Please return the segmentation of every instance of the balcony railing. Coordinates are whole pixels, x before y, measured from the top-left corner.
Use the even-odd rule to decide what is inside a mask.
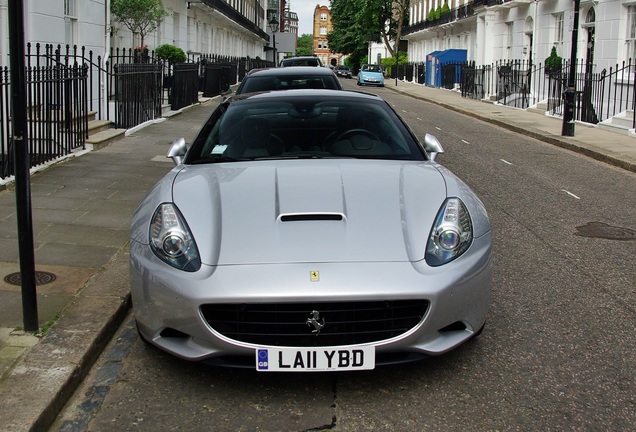
[[[504,0],[476,0],[452,9],[450,11],[442,13],[438,19],[432,20],[427,20],[408,26],[403,29],[403,35],[405,36],[423,30],[462,20],[471,17],[475,15],[475,10],[483,7],[487,7],[504,4]],[[518,1],[516,0],[507,0],[510,1]]]

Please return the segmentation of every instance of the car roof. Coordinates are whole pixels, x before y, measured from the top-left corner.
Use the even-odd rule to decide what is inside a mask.
[[[362,103],[373,100],[378,101],[385,101],[381,97],[373,94],[359,91],[324,89],[292,89],[284,91],[268,91],[256,93],[247,93],[235,96],[228,101],[233,102],[248,100],[258,100],[287,99],[290,97],[318,97],[326,99],[332,99],[336,98],[341,99],[356,100]]]
[[[313,62],[311,63],[316,62],[320,65],[322,65],[322,61],[316,56],[299,56],[295,57],[289,57],[285,58],[280,61],[280,64],[307,61],[311,60]]]
[[[248,74],[248,76],[284,76],[307,75],[313,75],[328,76],[334,73],[331,69],[322,67],[302,66],[298,66],[291,68],[277,67],[258,69],[252,69]]]
[[[302,59],[318,59],[318,57],[316,56],[295,56],[291,57],[287,57],[281,60],[285,60]]]

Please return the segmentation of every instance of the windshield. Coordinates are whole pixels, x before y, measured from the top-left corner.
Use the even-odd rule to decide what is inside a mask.
[[[368,72],[381,72],[381,68],[377,65],[363,65],[362,70]]]
[[[416,140],[392,109],[383,101],[373,98],[341,98],[334,96],[337,92],[327,92],[328,96],[310,96],[249,98],[224,104],[213,115],[195,141],[186,159],[186,163],[229,162],[243,160],[282,158],[318,158],[341,157],[389,159],[424,160],[425,156]],[[277,92],[269,94],[283,95]]]

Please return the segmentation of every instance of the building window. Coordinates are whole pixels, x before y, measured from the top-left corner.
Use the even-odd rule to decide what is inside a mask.
[[[628,7],[628,29],[627,42],[628,50],[627,55],[629,59],[636,59],[636,6],[633,5]]]
[[[327,14],[326,12],[322,12],[320,15],[320,20],[323,21],[327,21]]]
[[[327,27],[321,26],[319,32],[320,35],[327,35]]]
[[[511,22],[507,22],[509,23],[506,23],[507,34],[506,39],[506,49],[507,59],[512,59],[513,41],[513,23]]]
[[[565,14],[562,13],[554,15],[555,21],[554,45],[562,45],[563,43],[564,31],[564,15]]]
[[[75,45],[76,36],[77,20],[77,9],[76,0],[64,0],[64,9],[65,31],[65,40],[67,44],[72,46]]]

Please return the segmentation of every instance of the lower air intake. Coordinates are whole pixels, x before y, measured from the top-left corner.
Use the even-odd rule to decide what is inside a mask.
[[[209,304],[201,306],[202,315],[214,330],[226,337],[240,342],[271,346],[290,346],[301,347],[350,345],[376,342],[399,336],[415,327],[426,314],[429,304],[427,300],[401,300],[397,301],[292,303],[287,304]]]

